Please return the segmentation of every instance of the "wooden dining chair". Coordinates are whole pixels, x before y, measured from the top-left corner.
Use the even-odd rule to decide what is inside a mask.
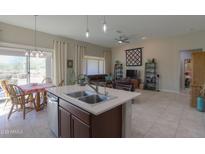
[[[5,104],[4,108],[5,108],[7,104],[10,100],[10,96],[8,91],[8,87],[9,81],[7,80],[2,80],[0,83],[0,85],[5,95]]]
[[[49,77],[47,77],[43,79],[41,83],[47,83],[52,84],[53,83],[51,78]]]
[[[33,103],[35,108],[35,102],[32,95],[30,94],[25,94],[23,90],[18,86],[13,84],[9,84],[8,86],[8,90],[10,97],[12,105],[8,116],[8,120],[10,118],[11,114],[17,111],[20,111],[22,108],[23,112],[23,119],[25,119],[26,109],[27,108],[31,109],[30,110],[29,112],[33,110],[34,109],[30,107],[26,107],[26,104],[31,103]],[[21,106],[20,110],[19,110],[18,106],[20,105]],[[14,106],[16,106],[16,110],[14,110]]]
[[[45,91],[43,92],[41,92],[40,95],[40,100],[42,103],[43,107],[47,105],[47,92]],[[49,77],[47,77],[43,79],[41,83],[50,84],[54,83],[53,82],[51,78]]]
[[[64,84],[64,80],[60,80],[62,81],[57,85],[59,86],[63,86]]]

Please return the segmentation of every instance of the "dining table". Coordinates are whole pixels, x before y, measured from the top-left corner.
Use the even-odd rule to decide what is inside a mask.
[[[47,96],[46,98],[47,94],[46,89],[49,88],[54,87],[56,86],[51,83],[31,83],[27,84],[21,85],[19,87],[23,90],[25,94],[32,94],[33,97],[35,94],[36,110],[36,111],[40,111],[42,109],[41,106],[41,93],[43,97],[43,101],[42,104],[45,104],[47,101]]]

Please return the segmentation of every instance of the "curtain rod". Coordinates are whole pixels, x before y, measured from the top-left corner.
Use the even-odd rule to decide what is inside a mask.
[[[34,49],[34,47],[33,46],[29,46],[25,45],[12,43],[2,42],[0,40],[0,47],[3,47],[9,49],[18,49],[23,50]],[[46,52],[53,52],[53,49],[38,47],[37,48],[37,49],[41,49],[45,51]]]

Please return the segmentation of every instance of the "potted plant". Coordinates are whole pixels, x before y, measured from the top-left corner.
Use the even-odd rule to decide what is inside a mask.
[[[71,69],[68,69],[68,74],[69,76],[68,81],[68,85],[72,85],[76,84],[76,80],[77,81],[75,76],[75,72],[73,68],[69,68]]]
[[[117,61],[116,59],[115,64],[120,64],[121,63],[118,59]]]
[[[205,96],[205,83],[202,87],[202,89],[200,91],[200,95],[197,99],[197,109],[202,112],[205,111],[205,104],[204,100]]]
[[[82,74],[81,73],[78,77],[78,79],[80,86],[85,86],[86,82],[85,84],[86,78],[86,76]]]

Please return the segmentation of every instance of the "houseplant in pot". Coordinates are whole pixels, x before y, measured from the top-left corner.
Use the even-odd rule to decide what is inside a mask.
[[[205,83],[202,87],[202,89],[200,91],[200,95],[197,99],[197,107],[198,111],[204,112],[205,110],[205,104],[204,100],[205,96]]]
[[[80,74],[78,77],[78,82],[80,85],[81,86],[85,86],[86,82],[86,76],[84,74]]]

